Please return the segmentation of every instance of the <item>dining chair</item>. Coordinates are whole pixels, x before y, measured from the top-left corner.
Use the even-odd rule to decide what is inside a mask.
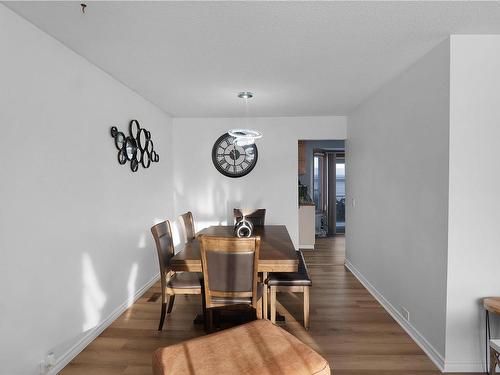
[[[235,208],[233,212],[234,212],[234,218],[236,223],[244,217],[250,221],[251,221],[254,226],[265,226],[265,221],[266,209],[247,209]]]
[[[153,226],[151,229],[156,245],[160,269],[160,273],[162,300],[162,305],[160,321],[158,330],[161,331],[162,329],[166,313],[171,313],[175,299],[176,294],[201,294],[201,287],[200,278],[198,273],[184,272],[173,272],[170,268],[170,261],[174,254],[174,247],[170,222],[168,219]],[[168,309],[167,307],[166,296],[168,295]]]
[[[183,225],[186,243],[191,241],[196,238],[196,234],[193,217],[192,213],[189,211],[182,215],[181,216],[181,217]]]
[[[298,272],[291,272],[271,273],[267,280],[267,285],[270,290],[270,298],[271,322],[275,324],[276,318],[276,292],[298,292],[303,294],[304,328],[309,329],[309,290],[312,285],[312,282],[307,269],[302,252],[299,250],[298,255],[299,261]]]
[[[239,238],[235,237],[223,237],[199,235],[204,284],[206,314],[208,321],[208,329],[212,330],[213,316],[213,309],[222,307],[238,305],[251,305],[256,311],[257,318],[262,319],[262,295],[263,285],[258,282],[258,264],[260,248],[260,237]]]

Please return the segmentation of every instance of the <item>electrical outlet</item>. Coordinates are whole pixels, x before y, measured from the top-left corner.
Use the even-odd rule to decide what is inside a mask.
[[[410,320],[410,314],[408,310],[403,307],[401,307],[401,314],[404,319],[409,322]]]
[[[49,369],[54,367],[56,363],[55,353],[51,352],[47,355],[46,360],[46,367]]]
[[[56,360],[55,355],[53,352],[49,352],[43,361],[40,362],[40,375],[44,375],[52,368],[56,365]]]

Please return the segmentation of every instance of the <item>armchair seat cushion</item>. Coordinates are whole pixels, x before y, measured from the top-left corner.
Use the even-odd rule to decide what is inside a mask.
[[[328,362],[316,352],[289,333],[266,320],[257,320],[240,326],[190,340],[164,348],[157,349],[153,355],[153,375],[171,374],[222,375],[230,375],[239,374],[243,375],[272,374],[303,375],[315,374],[324,375],[330,374],[330,368]]]
[[[179,272],[181,273],[176,273],[171,277],[167,283],[167,288],[178,289],[190,289],[201,288],[200,279],[200,274],[191,272]]]

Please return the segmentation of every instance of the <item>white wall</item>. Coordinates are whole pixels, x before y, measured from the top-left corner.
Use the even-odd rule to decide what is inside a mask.
[[[347,210],[347,260],[350,268],[372,288],[397,317],[403,307],[410,312],[410,322],[405,326],[424,347],[436,362],[442,365],[445,352],[445,326],[447,235],[449,88],[449,42],[445,41],[384,87],[356,109],[348,119],[346,183],[350,198]]]
[[[346,139],[346,117],[284,117],[282,118],[251,118],[247,120],[243,118],[174,118],[173,137],[173,152],[175,156],[174,179],[174,196],[177,215],[187,210],[191,210],[200,228],[217,223],[232,223],[232,210],[236,207],[262,207],[267,209],[266,224],[285,224],[296,247],[298,246],[298,140]],[[217,138],[230,128],[248,127],[260,130],[263,134],[263,138],[257,141],[258,151],[258,162],[253,171],[245,177],[233,179],[223,176],[214,167],[211,158],[212,147]]]
[[[171,214],[171,119],[164,113],[91,64],[0,4],[0,119],[2,132],[0,138],[0,348],[1,374],[39,374],[39,363],[49,351],[54,351],[58,358],[146,284],[158,273],[157,260],[149,229],[155,218],[163,218]],[[126,166],[118,166],[115,147],[108,131],[113,124],[124,130],[129,120],[136,118],[150,131],[161,158],[160,163],[134,173]]]
[[[448,284],[446,354],[447,370],[480,371],[484,360],[484,312],[480,303],[483,296],[500,295],[500,167],[500,35],[465,36],[451,37],[450,157]],[[496,325],[498,338],[500,322],[497,318]]]

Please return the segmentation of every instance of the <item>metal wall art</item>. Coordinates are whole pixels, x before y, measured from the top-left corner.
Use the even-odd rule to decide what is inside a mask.
[[[151,138],[151,134],[148,130],[141,128],[139,122],[136,120],[132,120],[129,125],[129,135],[127,136],[122,132],[118,131],[116,126],[111,127],[111,135],[114,139],[118,154],[117,156],[119,164],[123,165],[128,161],[130,161],[130,167],[133,172],[137,172],[140,163],[145,168],[149,168],[152,162],[159,162],[159,154],[154,150],[154,146]]]

